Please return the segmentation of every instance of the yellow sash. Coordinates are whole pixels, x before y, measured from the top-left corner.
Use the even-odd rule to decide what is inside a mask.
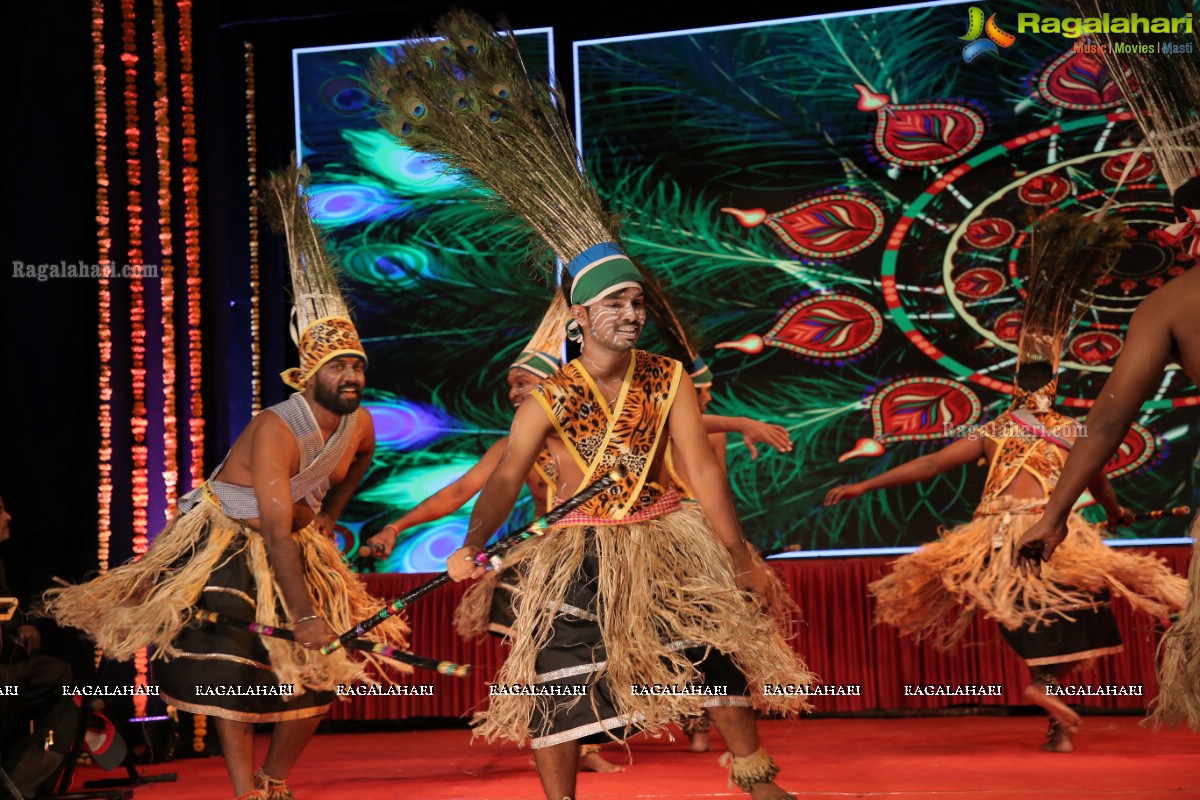
[[[578,360],[570,362],[535,388],[532,394],[549,417],[559,436],[585,476],[576,492],[621,464],[629,471],[623,480],[583,505],[580,512],[591,516],[617,520],[653,504],[662,495],[662,488],[647,481],[682,374],[682,365],[674,360],[635,349],[612,412],[592,377]]]

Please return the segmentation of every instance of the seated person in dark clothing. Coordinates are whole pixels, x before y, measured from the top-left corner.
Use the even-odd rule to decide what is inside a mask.
[[[9,620],[0,623],[0,681],[0,712],[0,756],[6,769],[11,772],[28,743],[31,733],[64,699],[62,686],[72,682],[72,671],[67,662],[42,652],[42,635],[29,613],[29,608],[23,600],[21,605]],[[9,524],[11,517],[0,497],[0,543],[6,542],[10,534]],[[14,598],[2,560],[0,560],[0,598]]]

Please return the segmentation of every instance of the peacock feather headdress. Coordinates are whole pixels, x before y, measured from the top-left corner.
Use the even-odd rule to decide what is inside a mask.
[[[1044,216],[1035,222],[1030,236],[1029,271],[1024,283],[1026,296],[1019,341],[1017,370],[1039,363],[1049,365],[1051,380],[1039,390],[1028,392],[1015,387],[1014,402],[1019,406],[1031,400],[1042,410],[1046,410],[1056,391],[1056,375],[1064,343],[1071,331],[1091,306],[1096,281],[1114,267],[1120,251],[1129,247],[1124,220],[1116,216],[1103,217],[1099,221],[1079,212],[1059,211]]]
[[[552,249],[571,275],[571,303],[587,305],[614,291],[641,283],[639,273],[622,251],[595,188],[580,170],[580,159],[567,117],[567,107],[558,85],[529,77],[513,34],[503,27],[499,32],[473,12],[455,11],[439,19],[434,35],[419,38],[396,49],[393,60],[376,59],[368,78],[382,103],[381,124],[414,150],[428,155],[453,172],[491,192]]]
[[[308,190],[311,175],[307,167],[290,166],[284,171],[272,174],[262,185],[260,193],[271,228],[286,238],[292,283],[293,307],[290,328],[293,341],[299,349],[301,367],[288,369],[280,375],[286,384],[300,391],[326,362],[343,355],[352,355],[367,358],[338,283],[337,273],[323,237],[311,219]]]

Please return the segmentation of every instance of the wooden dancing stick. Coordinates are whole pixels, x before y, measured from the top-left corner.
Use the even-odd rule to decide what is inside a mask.
[[[379,643],[365,642],[356,640],[347,643],[347,647],[373,653],[420,668],[432,670],[444,675],[461,678],[472,674],[472,666],[419,656]],[[260,635],[295,642],[295,634],[292,629],[274,626],[230,617],[221,613],[198,609],[191,609],[188,624],[212,623],[250,631]]]
[[[580,506],[624,477],[627,471],[624,467],[618,467],[582,489],[575,495],[523,530],[509,535],[483,550],[478,551],[472,559],[477,566],[486,566],[490,563],[495,567],[499,567],[503,555],[514,546],[534,536],[544,535],[547,529]],[[417,599],[451,581],[448,571],[443,573],[397,598],[373,615],[343,633],[335,640],[322,647],[321,653],[329,654],[361,636],[391,616],[401,611]]]
[[[1153,519],[1159,519],[1165,517],[1188,517],[1192,512],[1191,506],[1176,506],[1178,507],[1149,510],[1135,513],[1132,516],[1133,521],[1139,521]]]

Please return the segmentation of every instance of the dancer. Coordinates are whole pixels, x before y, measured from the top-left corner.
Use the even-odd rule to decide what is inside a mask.
[[[1147,296],[1130,320],[1122,353],[1087,417],[1089,436],[1071,455],[1043,516],[1022,538],[1017,556],[1021,568],[1037,573],[1068,535],[1064,521],[1082,490],[1088,473],[1107,461],[1119,445],[1143,402],[1152,396],[1169,364],[1174,363],[1195,383],[1200,384],[1200,329],[1192,313],[1200,296],[1200,276],[1194,268]],[[1154,34],[1135,30],[1127,34],[1097,33],[1099,56],[1144,135],[1139,151],[1148,148],[1154,165],[1172,194],[1176,223],[1157,233],[1161,244],[1180,248],[1184,260],[1200,259],[1200,129],[1195,112],[1200,105],[1200,63],[1193,59],[1157,59],[1133,55],[1153,50]],[[1183,615],[1169,630],[1161,645],[1159,669],[1160,694],[1153,702],[1152,722],[1174,725],[1185,719],[1194,730],[1200,731],[1200,540],[1198,523],[1193,523],[1193,538],[1198,539],[1189,570],[1189,598]],[[1105,0],[1103,11],[1115,17],[1135,12],[1148,16],[1170,12],[1169,4],[1160,0]],[[1075,0],[1083,16],[1097,13],[1099,0]],[[1188,29],[1189,49],[1200,49],[1200,30]],[[1136,155],[1129,159],[1130,166],[1139,160]]]
[[[1073,514],[1069,521],[1074,537],[1057,564],[1042,575],[1020,575],[1010,563],[1019,538],[1033,523],[1058,479],[1068,450],[1074,445],[1078,424],[1052,410],[1057,384],[1057,368],[1063,341],[1084,308],[1079,302],[1122,239],[1117,224],[1101,224],[1060,212],[1037,223],[1011,408],[978,430],[935,453],[914,460],[861,483],[835,487],[825,498],[828,506],[876,489],[914,483],[984,458],[990,466],[982,497],[973,519],[894,563],[893,573],[869,585],[878,602],[876,618],[898,628],[903,635],[930,639],[943,650],[959,641],[976,609],[999,621],[1004,639],[1028,664],[1032,680],[1024,696],[1049,711],[1052,719],[1043,749],[1069,753],[1081,720],[1075,712],[1047,691],[1083,661],[1122,650],[1120,634],[1109,606],[1111,594],[1126,598],[1134,608],[1160,619],[1183,602],[1184,582],[1157,559],[1114,550],[1103,543],[1100,529]],[[1089,486],[1113,527],[1129,520],[1129,512],[1118,505],[1101,463],[1089,476]]]
[[[337,287],[332,267],[307,212],[307,173],[291,169],[263,189],[289,243],[301,367],[284,372],[284,380],[299,392],[251,420],[208,481],[179,500],[179,513],[140,560],[123,565],[87,583],[47,593],[47,610],[60,622],[86,631],[112,659],[129,660],[144,646],[153,646],[162,697],[179,709],[215,717],[227,770],[238,800],[291,798],[285,780],[331,703],[337,685],[367,679],[365,665],[341,651],[325,657],[319,647],[381,605],[348,568],[332,539],[332,527],[371,462],[375,443],[372,417],[360,404],[365,378],[366,356]],[[247,631],[222,628],[200,629],[185,626],[193,607],[295,629],[296,643],[261,638]],[[270,748],[261,769],[253,771],[253,726],[254,722],[275,722]],[[407,625],[391,618],[375,634],[390,646],[404,647]],[[369,653],[364,657],[378,668],[385,662]],[[411,667],[387,660],[392,667],[409,673]]]
[[[741,534],[723,472],[707,441],[691,380],[677,361],[634,349],[645,320],[643,277],[616,244],[595,190],[577,170],[578,156],[558,90],[528,79],[512,36],[498,35],[475,15],[455,13],[438,22],[438,37],[404,46],[392,64],[378,63],[375,81],[392,114],[384,123],[415,149],[452,165],[519,214],[567,266],[563,290],[572,310],[571,334],[582,340],[583,355],[540,384],[516,412],[505,457],[490,476],[475,507],[465,545],[449,557],[448,570],[457,581],[482,574],[470,558],[506,517],[539,452],[546,446],[559,461],[558,491],[567,495],[620,463],[629,472],[613,489],[594,498],[531,547],[522,564],[510,653],[496,681],[501,685],[525,685],[547,693],[497,695],[481,719],[477,735],[520,742],[531,736],[545,795],[553,800],[575,797],[578,742],[618,737],[638,728],[654,732],[717,701],[710,711],[732,753],[721,760],[731,766],[731,779],[757,799],[791,797],[773,782],[778,769],[760,745],[750,701],[774,711],[793,712],[808,708],[805,695],[749,695],[748,688],[777,683],[807,686],[813,677],[741,589],[761,588],[765,580]],[[670,440],[689,467],[705,513],[680,507],[678,493],[664,488],[663,454]],[[585,696],[551,696],[556,688],[584,691]],[[657,685],[677,690],[641,693],[637,687]],[[728,696],[701,695],[724,688]]]
[[[1084,475],[1107,462],[1121,442],[1144,401],[1150,398],[1161,382],[1162,372],[1173,362],[1194,382],[1200,385],[1200,326],[1194,313],[1200,300],[1200,271],[1192,269],[1150,294],[1138,307],[1130,322],[1123,349],[1086,420],[1089,436],[1073,449],[1041,518],[1021,538],[1015,558],[1022,568],[1035,574],[1056,564],[1063,550],[1071,544],[1067,523],[1071,510],[1085,487]],[[1160,672],[1160,695],[1154,702],[1153,722],[1174,725],[1186,720],[1193,729],[1200,730],[1200,553],[1194,553],[1189,571],[1189,598],[1182,618],[1173,625],[1164,641]],[[1177,224],[1166,229],[1166,242],[1200,256],[1200,176],[1185,182],[1175,193]],[[1193,523],[1193,538],[1199,528]]]
[[[387,558],[401,532],[444,517],[461,508],[480,490],[505,453],[509,437],[503,437],[487,449],[480,461],[459,478],[387,525],[365,542],[377,557]],[[554,354],[562,352],[564,328],[569,318],[567,306],[561,294],[557,294],[536,332],[507,373],[508,399],[516,410],[535,386],[556,371],[561,363]],[[468,637],[491,633],[508,637],[513,616],[511,595],[516,589],[517,572],[512,566],[499,572],[491,572],[465,594],[454,619],[459,634]],[[752,459],[757,456],[757,444],[766,444],[783,453],[792,446],[785,428],[743,417],[733,418],[704,414],[704,420],[709,442],[723,464],[728,430],[740,433]],[[543,448],[525,482],[537,509],[552,510],[556,496],[557,461]],[[581,745],[579,765],[583,771],[607,772],[622,771],[625,767],[608,762],[600,752],[600,744]],[[706,714],[683,721],[694,752],[706,752],[710,721]],[[693,361],[693,379],[696,383],[698,400],[702,413],[711,401],[712,372],[702,360]],[[506,564],[516,564],[527,550],[522,546],[506,555]]]

